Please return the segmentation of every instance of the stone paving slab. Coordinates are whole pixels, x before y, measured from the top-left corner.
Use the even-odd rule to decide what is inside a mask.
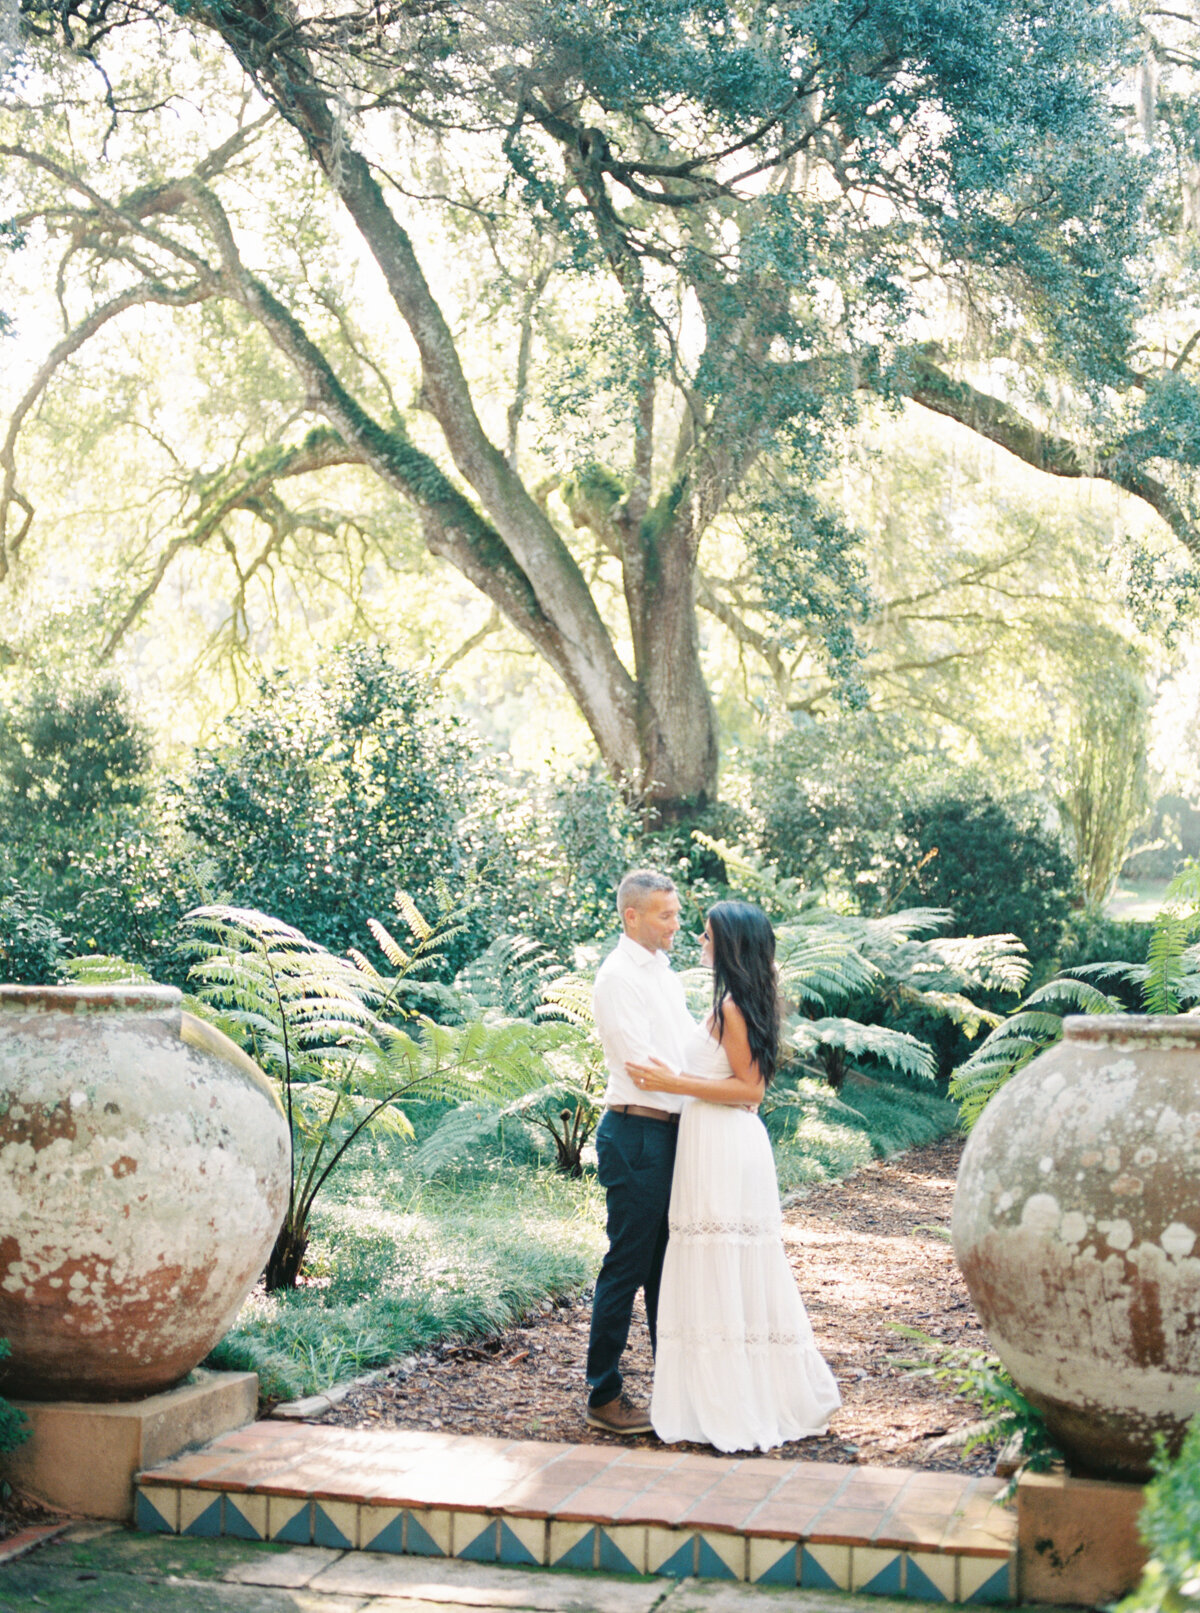
[[[290,1423],[259,1423],[141,1473],[137,1479],[136,1523],[144,1531],[202,1538],[231,1537],[385,1558],[533,1567],[734,1582],[951,1602],[994,1603],[1014,1600],[1016,1518],[996,1502],[1002,1481],[963,1474],[685,1453],[666,1448],[575,1446],[415,1431],[354,1430]]]
[[[839,1594],[664,1579],[646,1580],[478,1565],[452,1559],[424,1562],[394,1556],[369,1558],[308,1547],[281,1550],[266,1544],[130,1534],[122,1529],[74,1525],[63,1539],[9,1565],[0,1575],[0,1608],[5,1613],[139,1613],[851,1613],[850,1598]],[[876,1600],[871,1613],[936,1613],[923,1603]],[[360,1583],[357,1593],[334,1590],[335,1584]]]

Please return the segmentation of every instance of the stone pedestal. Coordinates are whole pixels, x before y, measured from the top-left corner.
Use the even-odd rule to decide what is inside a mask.
[[[1135,1528],[1145,1493],[1140,1485],[1071,1477],[1064,1474],[1025,1474],[1017,1484],[1018,1551],[1018,1594],[1020,1602],[1092,1607],[1116,1601],[1136,1585],[1149,1555]]]
[[[31,1422],[30,1438],[11,1455],[0,1459],[0,1472],[16,1488],[52,1508],[84,1516],[126,1520],[133,1515],[133,1474],[252,1421],[256,1413],[258,1385],[255,1373],[195,1371],[187,1384],[140,1400],[120,1403],[14,1401]]]

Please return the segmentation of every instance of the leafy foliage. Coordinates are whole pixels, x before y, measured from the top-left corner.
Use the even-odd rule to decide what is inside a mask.
[[[938,1060],[928,1043],[894,1026],[896,1015],[916,1008],[932,1019],[948,1019],[973,1037],[984,1023],[994,1024],[999,1017],[966,994],[984,991],[1015,992],[1023,985],[1029,970],[1021,943],[1013,935],[949,938],[935,933],[948,927],[950,916],[945,910],[916,908],[872,918],[836,913],[743,850],[701,837],[722,859],[730,882],[775,913],[780,990],[787,1007],[783,1036],[799,1057],[793,1074],[818,1071],[839,1091],[851,1070],[864,1075],[885,1070],[926,1082],[938,1074]],[[788,1073],[773,1085],[769,1101],[778,1108],[786,1102]]]
[[[950,1093],[960,1104],[964,1127],[972,1126],[994,1094],[1038,1053],[1061,1039],[1063,1016],[1068,1013],[1107,1014],[1128,1012],[1131,1006],[1123,997],[1111,994],[1105,986],[1136,991],[1143,1012],[1176,1013],[1200,1001],[1200,945],[1187,945],[1200,923],[1200,874],[1193,864],[1182,871],[1169,888],[1167,900],[1151,931],[1146,964],[1112,960],[1075,965],[1029,995],[1012,1016],[996,1027],[974,1053],[954,1073]]]
[[[1190,1422],[1178,1454],[1173,1459],[1160,1439],[1153,1462],[1155,1476],[1145,1490],[1145,1496],[1137,1528],[1151,1555],[1137,1588],[1118,1604],[1119,1613],[1186,1613],[1200,1597],[1200,1416]]]
[[[950,1095],[959,1103],[963,1126],[969,1129],[998,1090],[1039,1053],[1061,1039],[1063,1017],[1069,1013],[1105,1014],[1124,1011],[1122,1003],[1081,978],[1062,974],[1031,993],[1017,1010],[991,1031],[977,1050],[956,1070],[950,1084]]]
[[[429,547],[467,575],[564,678],[612,767],[671,808],[713,794],[716,731],[703,677],[691,586],[702,540],[744,528],[750,576],[712,585],[766,660],[806,621],[853,696],[859,570],[840,522],[813,495],[863,397],[918,400],[1072,478],[1086,463],[1153,497],[1147,457],[1195,465],[1194,386],[1137,339],[1144,198],[1153,173],[1125,126],[1116,88],[1142,45],[1124,9],[1068,0],[1031,10],[1019,0],[889,0],[761,8],[685,0],[427,6],[415,34],[380,27],[372,7],[231,6],[28,1],[29,45],[48,90],[32,146],[12,156],[11,191],[37,190],[21,214],[56,229],[65,209],[79,224],[58,264],[25,276],[81,310],[75,358],[105,297],[168,308],[202,301],[211,341],[197,389],[219,472],[168,429],[139,444],[182,507],[128,558],[114,630],[125,629],[165,574],[205,549],[226,554],[245,640],[248,588],[274,601],[280,575],[309,588],[331,541],[369,520],[285,494],[287,475],[311,474],[348,503],[400,497],[416,508]],[[422,387],[380,311],[354,293],[352,266],[365,249],[421,349]],[[1086,442],[1048,440],[1009,400],[1057,386]],[[204,110],[182,129],[163,108],[148,42],[166,37],[172,89]],[[508,452],[494,455],[480,420],[513,376]],[[1006,365],[1005,399],[981,397],[963,377],[994,358]],[[408,228],[440,264],[436,287],[415,267]],[[121,107],[129,146],[116,152],[107,134],[111,106]],[[152,237],[121,201],[132,193],[158,220]],[[245,77],[278,118],[246,116]],[[372,593],[366,564],[350,585],[356,611]],[[658,621],[677,654],[646,654]],[[16,522],[30,503],[15,490],[3,513]],[[178,174],[204,174],[203,192],[179,189]],[[212,427],[235,407],[247,430]],[[628,620],[601,617],[614,592]],[[345,205],[363,241],[347,247]],[[296,173],[297,154],[328,189]],[[633,638],[633,675],[617,650]],[[52,170],[41,147],[69,154]]]
[[[409,891],[420,908],[435,905],[439,880],[458,882],[470,855],[465,844],[471,800],[472,743],[460,721],[439,709],[431,680],[395,666],[380,650],[354,646],[338,651],[317,680],[299,683],[282,675],[260,682],[255,700],[226,723],[222,743],[198,754],[178,794],[181,819],[213,864],[212,882],[236,904],[248,903],[281,918],[324,946],[340,952],[363,936],[368,918],[389,910],[399,890]]]
[[[1006,932],[1021,937],[1035,966],[1053,955],[1069,912],[1074,883],[1074,867],[1060,840],[1042,825],[1042,809],[1031,799],[1002,799],[979,777],[905,752],[899,732],[866,715],[793,730],[767,751],[761,784],[759,849],[783,877],[800,880],[872,915],[914,902],[951,911],[954,933],[964,937]]]
[[[38,845],[52,868],[62,855],[66,835],[78,832],[80,822],[118,815],[143,803],[150,757],[149,735],[132,714],[126,693],[117,679],[98,677],[77,682],[38,680],[0,716],[0,818],[31,848]]]
[[[1171,882],[1162,908],[1155,922],[1147,954],[1147,972],[1142,988],[1146,1012],[1163,1014],[1179,1012],[1186,1005],[1200,1002],[1200,945],[1189,947],[1188,943],[1200,930],[1200,863],[1189,863]]]
[[[56,984],[61,977],[68,942],[53,920],[37,910],[28,894],[13,884],[0,899],[0,980],[11,983],[40,984]]]
[[[584,1112],[565,1129],[576,1142],[588,1112],[594,1112],[594,1055],[583,1052],[580,1032],[571,1024],[471,1017],[461,1026],[445,1025],[403,1006],[407,987],[436,964],[461,925],[452,912],[435,925],[427,921],[410,897],[403,893],[399,904],[412,939],[404,946],[376,920],[368,921],[371,932],[393,973],[382,973],[360,952],[341,958],[279,920],[254,911],[217,904],[190,913],[190,978],[222,1029],[244,1045],[280,1085],[292,1139],[288,1212],[267,1266],[267,1291],[294,1286],[305,1258],[313,1204],[353,1144],[366,1133],[413,1136],[403,1103],[430,1099],[457,1104],[479,1102],[554,1130],[545,1113],[552,1104]]]
[[[30,1432],[28,1420],[23,1412],[0,1396],[0,1457],[11,1452],[28,1439]],[[0,1339],[0,1363],[11,1353],[11,1347],[7,1339]]]
[[[1019,1466],[1004,1496],[1011,1495],[1021,1471],[1043,1472],[1062,1459],[1062,1453],[1050,1438],[1042,1413],[1024,1396],[998,1358],[978,1348],[956,1346],[947,1349],[935,1339],[914,1328],[893,1324],[893,1330],[920,1345],[926,1358],[897,1362],[916,1374],[950,1386],[956,1394],[978,1405],[982,1417],[964,1432],[951,1437],[963,1456],[982,1445],[1015,1443]],[[951,1443],[949,1439],[938,1442],[944,1447]]]

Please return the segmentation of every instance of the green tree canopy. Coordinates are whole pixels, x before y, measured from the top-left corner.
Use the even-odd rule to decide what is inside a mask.
[[[1102,475],[1146,501],[1193,546],[1194,389],[1187,369],[1143,348],[1147,188],[1158,181],[1118,93],[1144,45],[1122,7],[1075,0],[831,0],[792,6],[662,0],[403,4],[389,9],[312,5],[22,0],[31,75],[4,122],[0,153],[16,219],[58,263],[66,332],[16,401],[0,456],[0,567],[18,560],[34,515],[17,463],[22,429],[44,394],[101,356],[135,308],[220,323],[236,383],[252,391],[264,343],[287,385],[216,466],[178,466],[181,518],[159,525],[115,625],[127,624],[182,549],[225,541],[235,521],[249,519],[278,556],[303,524],[286,500],[296,481],[357,465],[417,513],[425,545],[467,576],[564,679],[613,772],[668,812],[713,794],[717,727],[702,668],[697,604],[736,617],[740,602],[721,588],[720,552],[736,535],[757,568],[759,608],[773,635],[815,626],[843,688],[854,688],[853,619],[864,598],[848,528],[817,498],[817,483],[864,398],[907,399],[964,423],[1039,468],[1060,476]]]

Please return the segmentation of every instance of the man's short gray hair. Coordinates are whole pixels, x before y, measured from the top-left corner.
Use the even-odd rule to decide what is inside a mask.
[[[657,871],[648,869],[635,869],[625,874],[620,883],[617,894],[617,910],[621,917],[629,907],[641,908],[652,893],[673,893],[677,890],[674,881],[668,876]]]

